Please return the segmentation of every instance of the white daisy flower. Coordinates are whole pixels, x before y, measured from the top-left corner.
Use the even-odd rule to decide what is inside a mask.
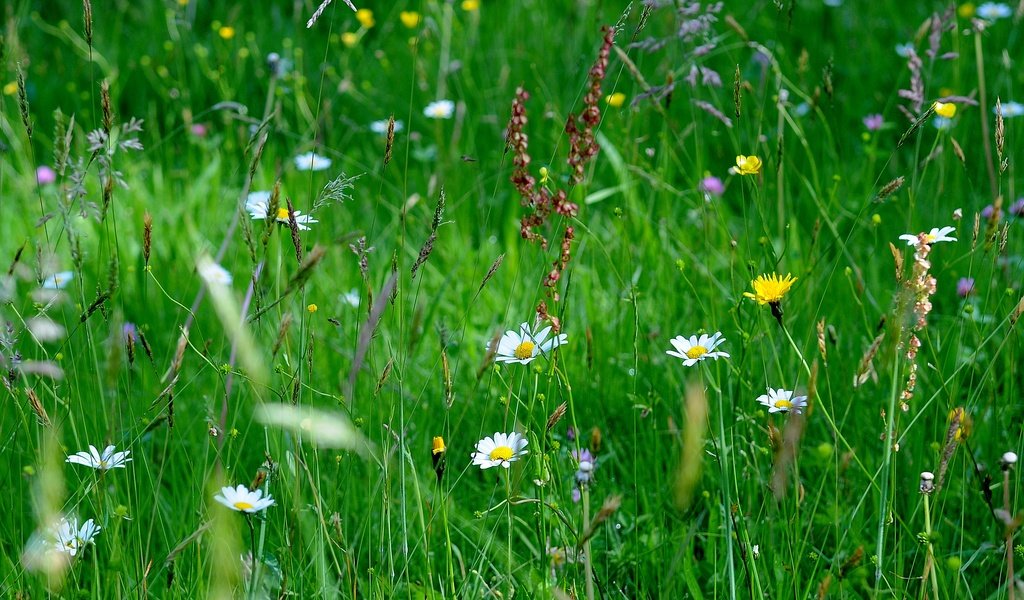
[[[513,362],[523,364],[527,364],[539,355],[548,352],[558,346],[567,342],[567,334],[559,334],[549,338],[552,327],[548,326],[534,333],[528,323],[523,322],[518,333],[511,330],[506,331],[498,343],[495,361],[500,362]]]
[[[76,518],[69,519],[62,518],[53,531],[54,548],[60,552],[65,553],[73,557],[88,544],[92,543],[101,528],[91,518],[84,522],[80,528]]]
[[[1024,115],[1024,104],[1013,101],[1002,103],[1000,107],[1004,118],[1011,118]],[[993,114],[997,112],[995,107],[993,107]]]
[[[115,452],[115,445],[108,445],[101,454],[94,445],[89,445],[89,452],[81,451],[67,457],[66,462],[86,466],[95,469],[103,471],[115,468],[125,468],[127,463],[133,460],[129,457],[130,451]]]
[[[297,169],[301,171],[319,171],[324,170],[330,167],[332,163],[331,159],[324,156],[319,155],[314,152],[308,152],[294,157],[294,163]]]
[[[455,105],[453,101],[445,99],[429,103],[424,110],[425,116],[435,119],[447,119],[451,118],[454,112]]]
[[[63,271],[45,277],[42,282],[42,287],[45,289],[55,290],[60,289],[64,289],[67,285],[74,277],[74,272],[70,271]]]
[[[476,446],[476,452],[472,453],[473,464],[485,469],[498,466],[508,469],[510,464],[529,452],[525,448],[529,441],[517,432],[513,432],[508,434],[496,432],[492,437],[488,436],[478,442]]]
[[[758,402],[768,407],[769,413],[788,412],[791,410],[799,414],[806,405],[807,396],[794,396],[794,392],[782,389],[775,389],[768,387],[768,394],[762,395],[757,398]]]
[[[228,271],[208,257],[204,255],[200,260],[197,268],[200,275],[207,284],[217,284],[227,286],[231,284],[233,280],[232,276]]]
[[[990,21],[994,21],[1000,19],[1009,17],[1013,14],[1011,7],[1003,3],[997,3],[987,2],[978,6],[975,14],[980,18]]]
[[[702,334],[699,338],[695,334],[688,339],[682,336],[671,339],[670,343],[674,346],[675,351],[669,350],[666,354],[683,359],[684,366],[692,366],[705,359],[729,358],[730,354],[715,350],[725,339],[719,331],[712,335]]]
[[[929,245],[940,242],[948,242],[957,241],[957,238],[948,235],[954,231],[956,227],[948,226],[940,228],[933,228],[929,233],[925,234],[925,242]],[[920,239],[918,234],[904,234],[899,237],[899,239],[907,241],[908,245],[916,247],[919,243]]]
[[[380,135],[387,135],[389,120],[379,120],[370,123],[369,128],[371,132]],[[394,133],[401,132],[404,128],[404,123],[397,119],[394,124]]]
[[[263,220],[268,216],[270,200],[272,195],[271,191],[256,191],[250,193],[247,197],[245,208],[253,220]],[[309,230],[308,224],[317,223],[319,222],[310,215],[305,215],[300,211],[293,211],[298,230]],[[288,224],[289,220],[288,208],[286,206],[279,206],[274,220],[279,223]]]
[[[264,510],[275,503],[273,498],[268,494],[264,499],[262,489],[258,489],[254,491],[249,491],[245,485],[240,484],[234,488],[229,486],[223,487],[220,493],[215,495],[214,499],[225,506],[233,510],[251,514]]]

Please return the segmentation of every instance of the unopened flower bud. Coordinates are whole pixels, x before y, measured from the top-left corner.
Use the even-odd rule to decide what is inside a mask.
[[[921,473],[920,478],[920,492],[926,494],[931,494],[934,490],[934,474],[926,471]]]
[[[1008,451],[1002,455],[1001,460],[1001,466],[1004,471],[1007,471],[1014,467],[1018,459],[1018,455],[1012,451]]]

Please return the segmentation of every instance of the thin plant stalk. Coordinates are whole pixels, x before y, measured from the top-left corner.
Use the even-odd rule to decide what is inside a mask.
[[[585,587],[587,600],[594,600],[594,584],[593,567],[591,553],[591,540],[588,538],[584,543],[583,551],[584,555],[585,581]],[[590,519],[590,493],[587,486],[582,486],[583,522],[585,527],[589,527]]]
[[[925,531],[927,539],[927,559],[926,563],[932,590],[932,597],[938,600],[939,596],[938,587],[934,556],[934,550],[932,542],[932,528],[930,506],[930,494],[923,494],[925,523]],[[1012,589],[1010,595],[1010,600],[1012,600]]]
[[[974,44],[976,68],[978,75],[978,82],[979,100],[981,107],[981,122],[983,146],[986,160],[986,166],[989,179],[992,199],[998,196],[998,188],[992,154],[988,118],[986,110],[987,105],[986,82],[984,68],[984,58],[982,54],[981,32],[974,31]]]

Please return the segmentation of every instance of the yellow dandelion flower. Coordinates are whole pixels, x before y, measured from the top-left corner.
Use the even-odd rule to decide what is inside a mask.
[[[606,96],[605,100],[608,105],[614,108],[620,108],[624,103],[626,98],[625,93],[617,92],[610,95]]]
[[[976,11],[976,7],[974,3],[968,2],[958,5],[957,13],[961,18],[968,19],[974,16]]]
[[[307,311],[312,314],[313,313],[317,312],[318,308],[318,306],[314,303],[312,303],[307,306]]]
[[[355,46],[359,41],[359,37],[356,33],[350,32],[345,32],[341,34],[341,40],[343,44],[347,47],[351,48]]]
[[[218,29],[218,34],[221,38],[225,40],[229,40],[235,37],[236,32],[234,28],[229,26],[223,26]]]
[[[770,274],[772,275],[762,274],[750,283],[755,292],[745,292],[743,296],[756,300],[760,305],[769,304],[777,304],[790,289],[797,278],[793,277],[788,273],[784,278],[775,273]]]
[[[477,11],[480,6],[479,0],[463,0],[461,4],[462,11],[470,12]]]
[[[736,158],[736,173],[743,175],[754,175],[759,173],[762,167],[762,163],[761,159],[753,155],[749,156],[739,155]]]
[[[947,118],[953,118],[956,113],[957,108],[956,104],[952,103],[935,102],[933,105],[934,112],[940,116]]]
[[[422,19],[420,13],[413,11],[402,11],[400,14],[400,19],[403,25],[407,28],[412,29],[418,26]]]
[[[357,10],[355,15],[357,20],[363,27],[368,29],[373,27],[376,24],[372,10],[364,8]]]

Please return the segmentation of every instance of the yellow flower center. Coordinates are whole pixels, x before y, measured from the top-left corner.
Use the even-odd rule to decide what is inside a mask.
[[[686,356],[691,359],[697,359],[708,353],[708,350],[704,346],[696,345],[690,349],[686,352]]]
[[[108,465],[108,463],[104,460],[100,460],[98,466],[101,469],[106,469]]]
[[[535,344],[528,340],[524,340],[514,349],[514,356],[518,359],[523,360],[532,357]]]
[[[935,240],[937,236],[934,235],[930,233],[926,234],[925,235],[925,241],[929,243],[933,243]]]
[[[782,399],[777,399],[774,404],[776,408],[783,408],[788,409],[792,407],[792,403],[788,400]]]
[[[287,207],[278,207],[276,219],[280,221],[289,221],[289,212]]]
[[[236,501],[233,505],[236,509],[244,511],[245,510],[251,509],[255,506],[253,504],[243,501]]]
[[[489,456],[491,460],[500,460],[507,461],[511,459],[513,455],[513,451],[511,447],[505,446],[499,446],[492,450]]]

